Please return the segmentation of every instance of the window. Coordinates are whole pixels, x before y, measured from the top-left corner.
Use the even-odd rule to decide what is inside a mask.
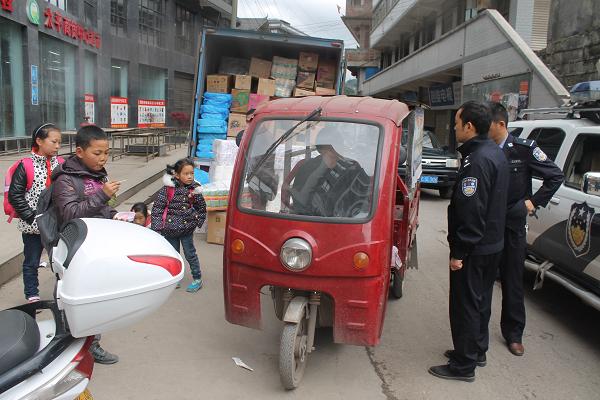
[[[85,50],[84,69],[84,93],[89,94],[96,95],[96,80],[97,76],[96,69],[96,54]]]
[[[152,100],[166,100],[167,78],[166,70],[144,65],[139,65],[140,87],[139,96],[141,99]]]
[[[519,128],[521,127],[517,128],[509,128],[509,134],[515,137],[519,137],[523,131],[523,128]]]
[[[194,35],[194,14],[190,11],[179,5],[176,5],[175,30],[175,44],[176,50],[189,54],[194,54],[194,43],[193,39]]]
[[[75,65],[75,51],[74,47],[62,41],[40,34],[40,64],[39,68],[40,78],[40,104],[43,121],[53,121],[62,129],[72,130],[76,128],[76,84],[78,80]]]
[[[87,25],[95,27],[97,26],[97,7],[96,0],[84,0],[84,21]]]
[[[111,96],[115,97],[119,97],[128,98],[128,66],[127,62],[113,59],[111,62]]]
[[[600,137],[597,135],[580,135],[576,141],[569,156],[565,173],[566,180],[565,184],[580,190],[583,182],[584,174],[588,172],[600,172]]]
[[[127,0],[111,0],[111,33],[114,35],[126,36],[127,30]]]
[[[532,131],[527,139],[535,140],[537,144],[552,161],[555,161],[561,146],[565,137],[565,133],[561,129],[555,128],[537,128]]]
[[[163,26],[165,7],[164,0],[140,0],[139,15],[139,33],[141,42],[154,46],[160,47],[164,46],[163,31]]]
[[[49,3],[55,6],[64,10],[68,9],[66,7],[67,0],[45,0]],[[77,0],[71,0],[74,2]]]
[[[455,23],[455,9],[448,9],[450,10],[446,10],[442,16],[442,34],[444,34],[450,31],[455,28],[456,24]]]
[[[410,36],[406,34],[404,34],[401,40],[402,42],[402,50],[401,59],[407,57],[410,53]]]
[[[23,51],[22,34],[20,26],[4,19],[0,26],[0,138],[7,137],[26,136],[24,121],[25,116],[24,103],[25,105],[24,92],[23,69]]]

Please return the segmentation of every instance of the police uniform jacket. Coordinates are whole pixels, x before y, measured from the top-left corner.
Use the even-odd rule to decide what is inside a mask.
[[[545,207],[563,182],[564,176],[561,170],[537,145],[534,140],[523,139],[508,135],[503,147],[504,152],[509,162],[510,175],[507,211],[507,227],[523,227],[528,211],[524,203],[528,198],[535,207]],[[543,184],[536,193],[532,194],[532,173],[542,178]]]
[[[462,260],[471,255],[488,255],[497,253],[503,250],[509,175],[507,160],[499,146],[485,136],[478,136],[468,141],[458,149],[463,156],[452,198],[448,210],[448,239],[451,257]]]

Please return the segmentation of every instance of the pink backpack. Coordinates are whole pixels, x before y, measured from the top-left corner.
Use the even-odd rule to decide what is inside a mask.
[[[8,194],[14,173],[19,165],[22,163],[25,169],[27,178],[26,187],[26,191],[30,190],[33,184],[34,176],[35,174],[33,160],[31,157],[26,157],[15,162],[8,170],[5,177],[4,188],[4,200],[3,198],[4,213],[9,217],[7,222],[11,223],[13,218],[18,218],[19,215],[10,203],[8,199]],[[63,164],[64,160],[61,156],[57,157],[59,164]]]

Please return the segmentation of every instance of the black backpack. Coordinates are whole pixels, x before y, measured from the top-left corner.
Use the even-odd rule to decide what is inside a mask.
[[[36,209],[36,220],[43,247],[50,253],[53,247],[57,246],[59,239],[59,233],[62,229],[62,226],[59,226],[57,211],[52,199],[53,190],[55,185],[53,183],[41,192]],[[82,185],[75,185],[81,199],[84,197]]]

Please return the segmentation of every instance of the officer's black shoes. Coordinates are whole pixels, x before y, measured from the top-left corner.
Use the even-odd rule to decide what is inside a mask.
[[[451,380],[456,380],[468,382],[475,382],[475,375],[473,371],[469,374],[460,374],[452,370],[449,365],[445,364],[445,365],[434,366],[429,368],[428,372],[434,376],[444,379]]]
[[[514,355],[517,356],[523,356],[525,350],[523,344],[519,343],[509,343],[508,346],[509,351]]]
[[[487,355],[483,354],[478,356],[476,364],[479,367],[485,367],[487,363],[486,360],[486,356]],[[447,350],[444,352],[444,356],[449,359],[451,358],[454,351],[455,350]]]

